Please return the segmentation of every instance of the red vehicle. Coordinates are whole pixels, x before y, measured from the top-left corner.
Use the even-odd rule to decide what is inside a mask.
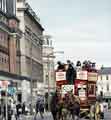
[[[96,83],[98,76],[97,72],[93,72],[92,70],[92,72],[84,71],[78,71],[77,74],[77,79],[75,81],[75,95],[78,95],[80,99],[81,105],[81,109],[88,109],[92,103],[96,101]]]
[[[73,87],[71,86],[73,85],[68,85],[68,81],[66,79],[66,71],[64,70],[57,70],[56,73],[56,84],[57,88],[59,86],[61,89],[61,94],[62,93],[64,94],[65,92],[63,91],[68,91],[72,89],[73,89],[75,95],[79,96],[80,100],[81,111],[82,109],[85,110],[89,110],[90,105],[94,102],[96,101],[96,83],[98,76],[96,69],[95,71],[91,71],[80,69],[76,71],[76,78],[74,82]],[[66,89],[62,90],[64,88]]]

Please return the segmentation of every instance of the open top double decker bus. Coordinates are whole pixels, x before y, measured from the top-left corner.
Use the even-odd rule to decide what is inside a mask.
[[[83,67],[79,67],[79,68],[80,69],[76,68],[76,76],[74,80],[73,84],[69,84],[69,83],[66,76],[67,76],[67,69],[57,69],[55,73],[56,73],[56,86],[60,88],[61,90],[61,94],[63,95],[67,92],[71,90],[73,90],[74,95],[78,96],[80,100],[80,106],[81,110],[86,110],[88,111],[90,107],[90,105],[92,105],[96,100],[96,84],[98,77],[98,73],[96,69],[91,67],[87,69]],[[63,68],[67,68],[68,65],[66,64],[64,64],[65,67]]]

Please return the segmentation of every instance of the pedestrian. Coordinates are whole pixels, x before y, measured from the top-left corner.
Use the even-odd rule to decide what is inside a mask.
[[[52,98],[50,104],[50,109],[54,120],[58,120],[57,119],[58,105],[59,100],[58,98],[58,94],[57,90],[54,94],[53,96],[52,94]]]
[[[74,106],[75,107],[74,105],[74,101],[71,96],[68,103],[68,109],[70,112],[70,118],[71,116],[73,120],[75,119],[75,110]]]
[[[4,117],[6,120],[6,116],[8,119],[8,120],[12,120],[13,111],[12,108],[11,103],[12,105],[11,100],[9,100],[7,106],[7,111],[6,110],[6,104],[4,105],[4,109],[3,114],[4,112]],[[7,117],[6,115],[6,111],[7,113]]]
[[[4,105],[5,107],[4,100],[2,98],[0,101],[0,116],[1,120],[4,119]]]
[[[99,101],[96,101],[95,106],[95,120],[100,120],[101,107]]]
[[[11,100],[9,100],[8,105],[8,109],[7,107],[8,111],[8,120],[12,120],[13,110],[13,105],[12,107],[13,104]]]
[[[74,120],[77,119],[75,120],[79,120],[80,112],[80,101],[78,97],[76,96],[74,100],[74,113],[75,117]]]
[[[34,118],[36,119],[36,117],[38,113],[39,112],[41,116],[41,118],[44,118],[43,113],[44,115],[44,100],[43,96],[39,96],[38,100],[37,98],[36,107],[36,113]]]
[[[58,99],[58,103],[56,104],[57,108],[56,106],[57,112],[57,120],[60,120],[62,116],[63,103],[63,100],[61,96],[59,96]]]
[[[100,118],[103,120],[104,118],[104,105],[102,101],[100,104],[100,112],[101,110],[100,114]]]
[[[22,112],[22,106],[20,102],[19,101],[17,105],[16,105],[17,117],[16,119],[18,120],[21,116]]]
[[[42,96],[39,102],[39,111],[42,119],[43,117],[44,119],[43,113],[44,115],[44,98]]]
[[[49,96],[47,92],[45,95],[45,109],[47,113],[48,111],[48,104]]]
[[[91,105],[90,108],[90,120],[94,120],[95,118],[94,119],[95,114],[95,110],[94,105]]]
[[[68,117],[68,111],[67,98],[64,97],[63,100],[62,113],[62,120],[67,120],[70,119],[66,117]]]
[[[22,114],[25,115],[26,115],[26,106],[25,101],[22,106]]]
[[[13,112],[12,119],[13,120],[17,119],[17,115],[16,106],[16,101],[13,101],[12,108]]]

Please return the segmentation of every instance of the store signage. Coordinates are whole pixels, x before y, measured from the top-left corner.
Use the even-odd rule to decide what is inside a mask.
[[[14,95],[16,92],[16,88],[12,87],[8,87],[8,92],[10,95]]]
[[[78,88],[85,88],[88,87],[84,84],[78,84]]]
[[[87,80],[87,71],[78,71],[77,74],[77,79],[82,80]]]
[[[70,91],[73,91],[74,94],[74,85],[62,85],[62,94],[65,94]]]
[[[8,82],[10,81],[0,81],[0,87],[6,88],[10,83]]]
[[[61,81],[66,80],[66,72],[56,72],[56,81]]]
[[[98,74],[93,72],[88,72],[88,81],[97,81],[98,79]]]
[[[86,93],[85,88],[84,90],[83,88],[79,90],[79,97],[86,97]]]

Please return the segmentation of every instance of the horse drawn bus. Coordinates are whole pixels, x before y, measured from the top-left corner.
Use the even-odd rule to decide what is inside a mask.
[[[91,63],[90,61],[85,61],[82,66],[80,62],[81,61],[78,61],[76,67],[73,67],[73,64],[70,62],[66,63],[68,64],[63,64],[59,63],[59,65],[56,71],[55,70],[56,78],[56,87],[59,87],[60,91],[62,97],[64,97],[67,92],[72,91],[74,95],[79,97],[80,101],[80,107],[81,113],[84,111],[89,111],[90,106],[94,103],[96,102],[96,84],[98,76],[98,73],[95,67],[95,63]]]

